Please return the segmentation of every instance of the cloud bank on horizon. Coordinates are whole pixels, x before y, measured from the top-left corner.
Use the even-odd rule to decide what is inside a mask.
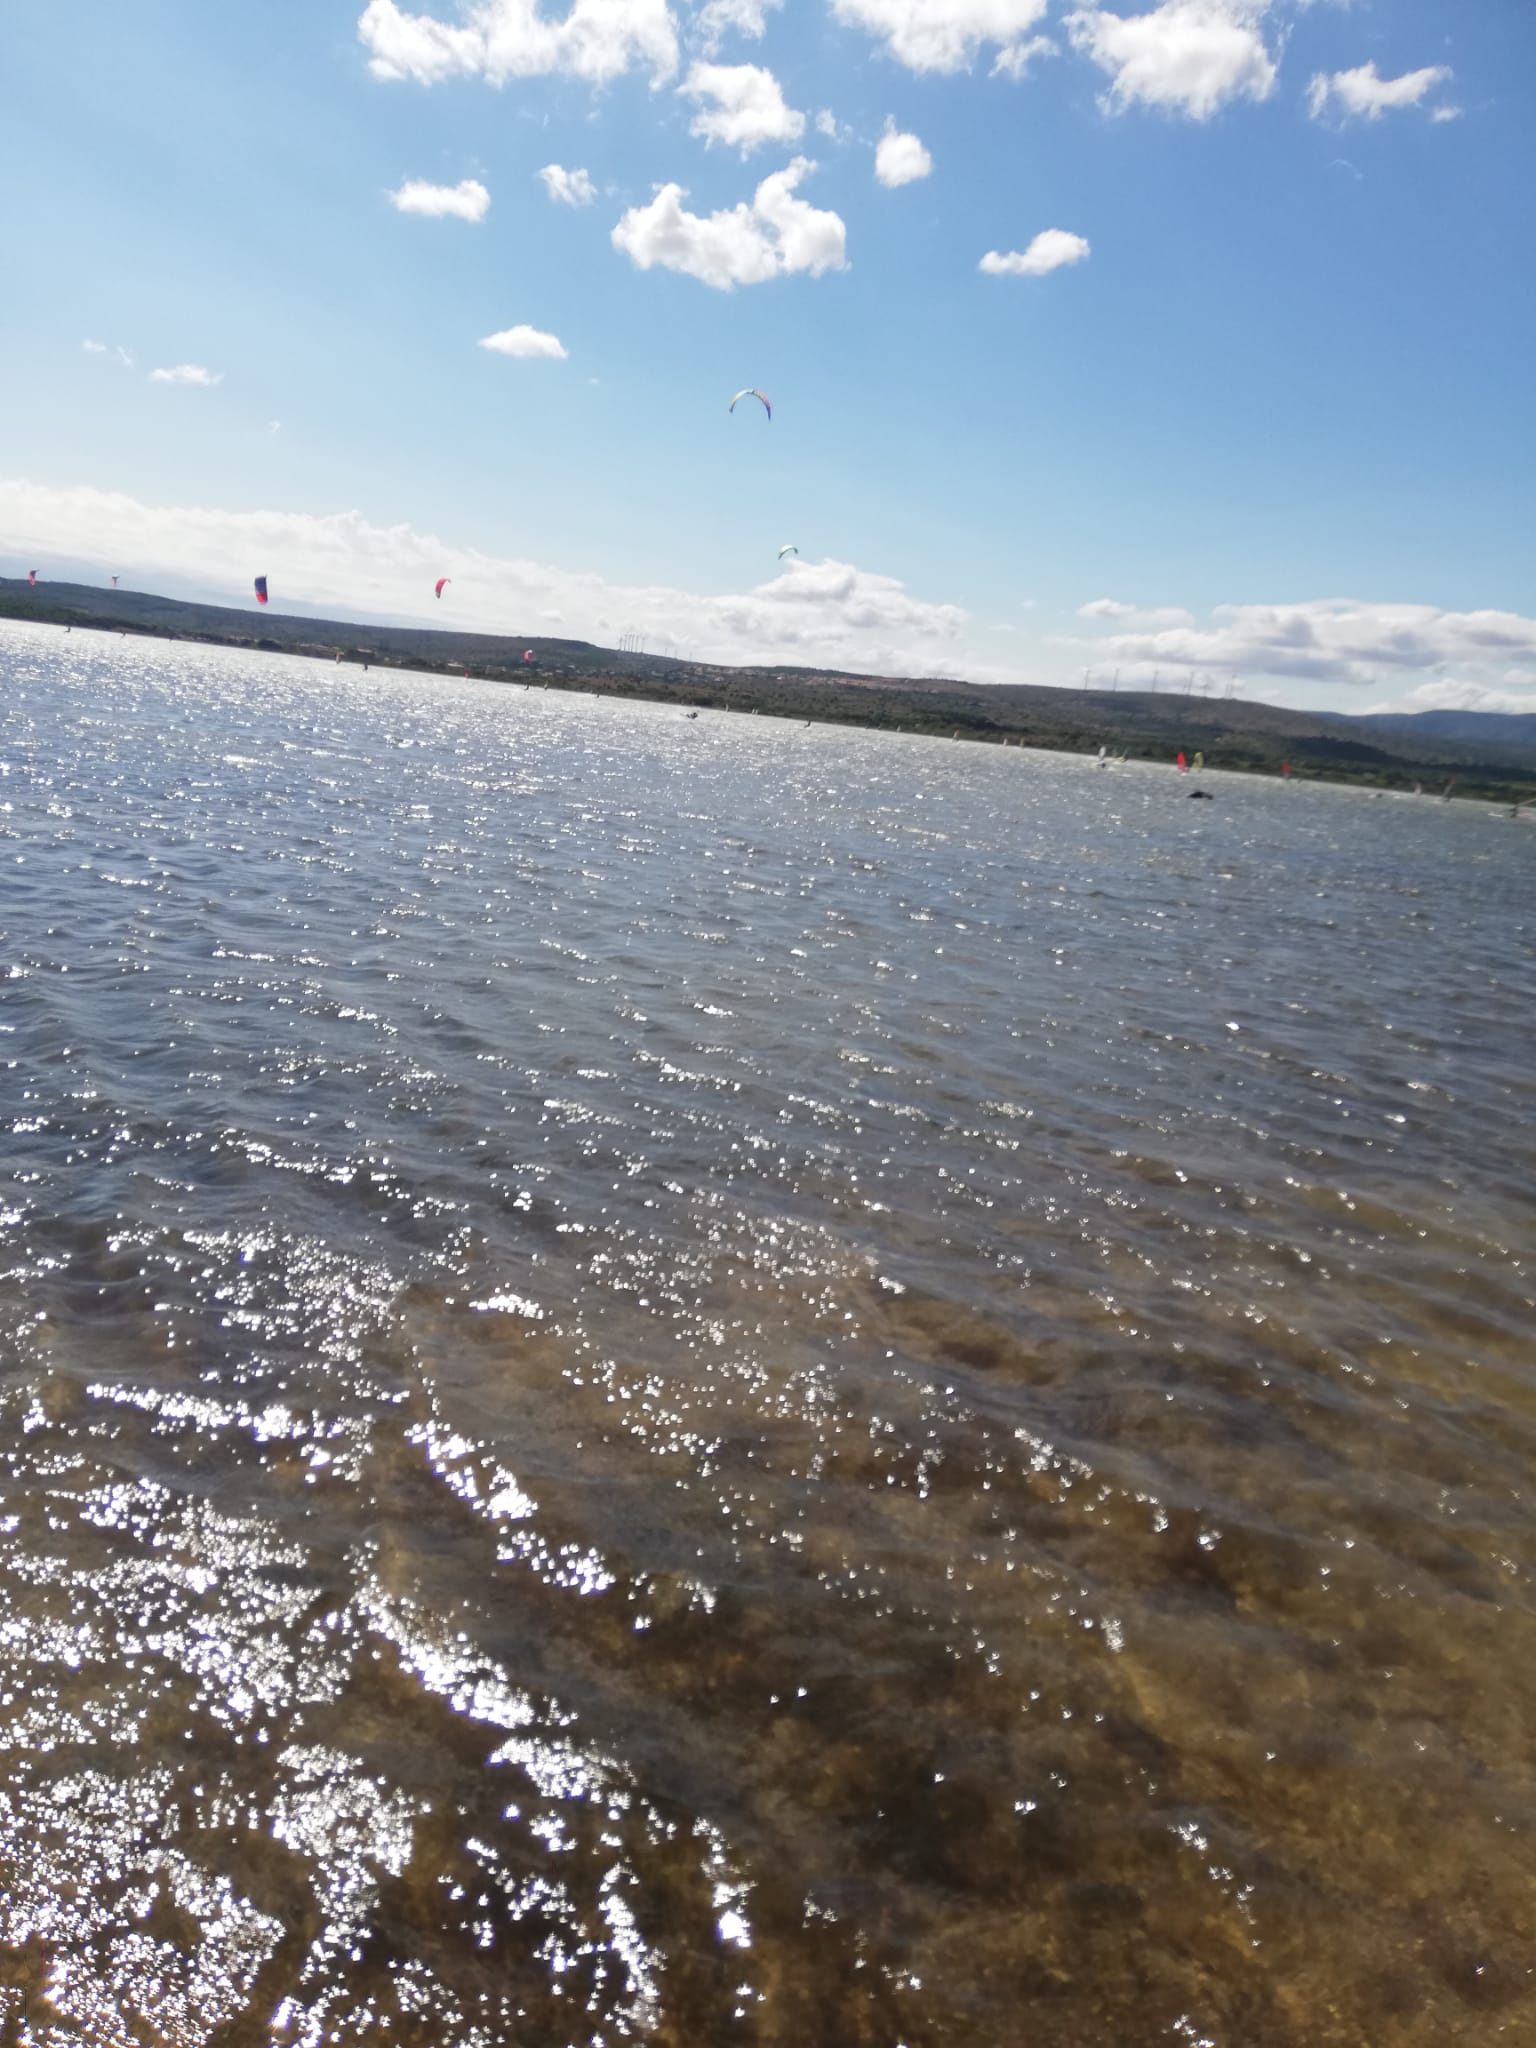
[[[87,486],[65,489],[0,478],[0,557],[106,566],[152,588],[157,577],[195,588],[210,601],[248,602],[252,562],[263,563],[279,611],[285,600],[342,616],[448,624],[431,594],[437,576],[453,579],[452,624],[471,630],[510,634],[547,632],[609,644],[639,632],[653,649],[741,665],[786,662],[896,676],[944,676],[981,682],[1051,680],[1000,665],[976,651],[973,621],[960,606],[912,594],[900,579],[835,560],[791,559],[744,591],[719,593],[618,582],[534,559],[505,559],[405,526],[379,527],[355,511],[327,515],[152,505]],[[1264,695],[1264,681],[1302,680],[1342,686],[1374,707],[1536,710],[1536,618],[1505,611],[1456,612],[1430,606],[1334,598],[1284,604],[1218,604],[1203,624],[1187,609],[1103,597],[1078,607],[1085,624],[1113,631],[1062,634],[1076,676],[1085,666],[1097,687],[1117,672],[1121,688],[1221,688],[1235,678],[1243,695]]]
[[[243,604],[249,600],[252,561],[263,563],[278,611],[283,598],[336,613],[449,624],[432,595],[435,578],[449,576],[453,584],[451,623],[471,630],[517,634],[557,620],[561,635],[607,643],[636,630],[658,645],[688,645],[700,659],[820,661],[877,673],[944,673],[967,620],[959,607],[912,597],[899,580],[834,561],[790,560],[772,577],[743,592],[711,595],[658,586],[627,586],[537,561],[500,559],[404,526],[378,527],[356,512],[327,515],[155,506],[89,487],[63,490],[0,479],[0,556],[19,551],[23,534],[38,558],[116,564],[138,581],[171,578]]]

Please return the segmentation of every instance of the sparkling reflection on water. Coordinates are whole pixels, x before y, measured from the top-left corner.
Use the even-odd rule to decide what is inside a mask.
[[[1535,836],[1483,810],[1214,778],[1196,807],[1167,772],[438,683],[8,626],[0,652],[0,1105],[0,2040],[22,2044],[781,2044],[895,2048],[1434,2043],[1536,2039],[1532,1291]]]

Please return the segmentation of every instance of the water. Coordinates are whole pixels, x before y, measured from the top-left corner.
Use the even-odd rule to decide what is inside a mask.
[[[1536,2040],[1533,1538],[1534,834],[1485,810],[1211,776],[1197,806],[1170,772],[321,667],[10,626],[0,647],[0,1443],[0,2041],[227,2048],[259,2043],[800,2048],[1266,2048]]]

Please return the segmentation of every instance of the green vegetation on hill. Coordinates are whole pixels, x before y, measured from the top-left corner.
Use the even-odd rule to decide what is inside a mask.
[[[894,679],[788,666],[730,667],[606,649],[583,641],[535,636],[515,639],[447,630],[378,626],[187,603],[146,593],[61,584],[32,588],[16,579],[0,579],[0,617],[276,652],[347,663],[564,689],[587,689],[625,698],[1095,754],[1102,745],[1133,758],[1165,761],[1201,750],[1210,767],[1275,774],[1286,761],[1296,775],[1403,789],[1456,776],[1459,793],[1507,801],[1536,799],[1536,748],[1510,742],[1505,725],[1494,739],[1404,728],[1404,723],[1346,719],[1236,699],[1212,701],[1173,693],[1079,691],[1028,685],[980,686],[942,678]],[[522,657],[529,648],[536,658],[532,671]]]

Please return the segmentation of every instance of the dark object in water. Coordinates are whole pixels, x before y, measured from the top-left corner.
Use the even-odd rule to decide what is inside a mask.
[[[1200,790],[1188,791],[1188,800],[1211,800],[1210,793]]]

